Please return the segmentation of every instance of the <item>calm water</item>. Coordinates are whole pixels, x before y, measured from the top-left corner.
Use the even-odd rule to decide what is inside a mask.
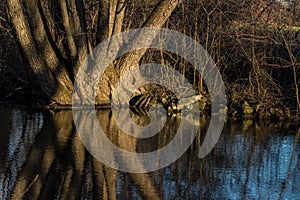
[[[287,124],[278,124],[263,122],[254,122],[250,121],[226,123],[221,138],[211,153],[203,159],[198,159],[197,154],[202,137],[200,135],[205,133],[205,128],[201,128],[197,137],[189,150],[173,164],[158,171],[142,174],[134,174],[121,172],[105,166],[92,157],[84,147],[75,129],[73,122],[72,112],[68,111],[52,112],[36,112],[19,109],[0,108],[0,115],[0,199],[132,199],[300,199],[300,145],[298,140],[299,134],[296,128]],[[177,119],[169,119],[164,132],[145,141],[135,141],[131,138],[120,136],[120,132],[109,111],[98,111],[101,127],[109,134],[111,141],[128,150],[141,151],[151,151],[166,144],[173,138],[175,130],[179,123]],[[147,119],[136,119],[138,123],[146,123]]]

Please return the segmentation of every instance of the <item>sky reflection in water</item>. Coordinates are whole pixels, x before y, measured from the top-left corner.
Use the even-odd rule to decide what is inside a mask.
[[[160,170],[145,174],[132,174],[120,172],[109,168],[94,160],[84,148],[74,131],[74,126],[71,119],[72,114],[68,111],[53,113],[30,112],[18,109],[6,109],[2,108],[0,112],[0,124],[2,128],[0,136],[1,148],[0,159],[0,199],[7,199],[21,197],[28,199],[39,199],[71,197],[89,199],[148,199],[152,198],[169,199],[298,199],[300,192],[300,146],[296,138],[297,131],[293,128],[278,128],[276,124],[254,123],[246,125],[241,122],[227,123],[218,143],[210,154],[201,160],[197,158],[197,147],[196,143],[177,161],[171,165]],[[159,146],[167,143],[159,141],[160,145],[154,144],[176,126],[172,123],[160,137],[151,139],[144,145],[137,141],[137,146]],[[116,129],[112,119],[106,116],[106,120],[102,120],[102,126],[111,131]],[[118,137],[113,134],[110,139],[118,141]],[[37,180],[30,185],[37,175]],[[109,113],[103,114],[110,117]]]

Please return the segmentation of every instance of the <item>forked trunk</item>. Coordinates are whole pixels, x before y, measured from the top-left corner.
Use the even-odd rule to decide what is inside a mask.
[[[67,43],[63,47],[55,42],[53,36],[54,31],[59,31],[48,26],[58,19],[50,18],[51,23],[47,23],[49,15],[49,13],[45,13],[40,1],[36,0],[20,1],[22,0],[8,0],[9,13],[16,32],[17,39],[23,51],[35,82],[40,88],[46,97],[56,103],[63,105],[71,105],[74,79],[79,68],[89,52],[88,37],[85,33],[86,29],[84,2],[81,0],[73,0],[59,1],[59,6],[62,22],[60,22],[64,30],[64,38]],[[104,0],[100,0],[100,4],[101,14],[99,10],[98,33],[103,35],[95,37],[97,41],[100,42],[122,31],[126,5],[128,2],[125,0],[116,0],[110,1]],[[114,85],[119,79],[120,75],[123,75],[130,67],[138,65],[139,61],[145,53],[146,49],[125,56],[117,65],[110,66],[102,78],[97,89],[96,104],[106,104],[111,102],[111,92]],[[162,27],[177,5],[180,0],[161,0],[146,20],[144,24],[145,27]],[[81,95],[85,95],[83,90]]]

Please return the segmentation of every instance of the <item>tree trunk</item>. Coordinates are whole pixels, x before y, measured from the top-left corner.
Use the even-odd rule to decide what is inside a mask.
[[[113,88],[115,84],[119,79],[119,77],[125,74],[129,69],[138,65],[140,60],[145,53],[147,49],[141,49],[143,50],[136,51],[128,54],[122,59],[114,66],[109,66],[107,73],[103,75],[102,80],[103,81],[99,81],[99,90],[107,92],[100,92],[96,97],[96,101],[105,104],[111,103],[111,93]],[[175,9],[179,2],[178,0],[164,0],[159,3],[146,20],[143,27],[162,27],[163,25],[170,16],[174,9]],[[142,41],[143,35],[137,35],[137,41]],[[129,74],[130,78],[134,80],[137,74]],[[122,88],[126,91],[128,90],[126,87]],[[129,84],[125,86],[130,87]]]
[[[35,0],[26,1],[27,5],[31,8],[29,14],[32,18],[32,29],[26,19],[23,8],[22,2],[19,0],[8,0],[8,5],[13,24],[14,24],[19,43],[22,46],[23,50],[34,76],[36,84],[39,85],[44,94],[49,98],[58,103],[63,104],[71,104],[71,98],[73,86],[68,74],[65,68],[58,59],[50,43],[40,15],[38,6]]]
[[[70,19],[68,12],[67,5],[65,0],[59,0],[60,9],[61,9],[62,20],[66,34],[66,37],[70,54],[71,59],[74,60],[77,55],[77,49],[74,37],[73,38],[73,33],[71,28]]]
[[[59,0],[60,16],[63,22],[55,22],[61,25],[56,31],[63,29],[64,33],[64,47],[62,48],[55,44],[53,37],[53,27],[49,27],[46,16],[50,13],[44,13],[40,0],[30,0],[26,1],[16,0],[8,0],[9,13],[11,17],[16,33],[18,41],[24,52],[25,57],[32,72],[35,83],[40,87],[45,96],[56,103],[69,106],[72,102],[73,83],[78,69],[85,59],[89,52],[86,30],[84,3],[82,0]],[[116,0],[110,1],[104,0],[100,0],[100,11],[98,19],[98,33],[102,35],[96,37],[99,42],[114,35],[122,32],[127,0]],[[138,65],[139,61],[147,50],[142,50],[125,56],[117,65],[110,66],[102,78],[97,89],[96,104],[106,104],[110,103],[111,91],[114,85],[120,78],[119,70],[121,70],[121,75],[131,67]],[[180,0],[161,0],[146,20],[143,26],[152,27],[162,27],[177,5]],[[52,22],[58,19],[51,19]],[[85,91],[80,91],[83,95]]]

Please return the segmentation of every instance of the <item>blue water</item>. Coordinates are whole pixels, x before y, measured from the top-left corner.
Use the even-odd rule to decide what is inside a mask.
[[[40,112],[21,109],[2,108],[0,110],[0,149],[0,199],[121,199],[269,199],[300,199],[300,147],[298,130],[296,126],[269,122],[246,121],[242,122],[226,122],[220,139],[210,154],[202,159],[196,158],[200,143],[195,140],[190,149],[174,163],[162,169],[153,172],[142,174],[133,174],[122,172],[109,168],[93,158],[84,147],[74,127],[71,111],[49,112]],[[99,120],[103,127],[107,127],[112,140],[118,141],[121,137],[115,136],[116,126],[110,118],[111,114],[107,111],[103,111]],[[143,149],[167,143],[159,137],[147,141],[147,145],[139,142]],[[167,135],[177,125],[171,123],[163,134]],[[205,135],[205,125],[202,126],[200,133]]]

